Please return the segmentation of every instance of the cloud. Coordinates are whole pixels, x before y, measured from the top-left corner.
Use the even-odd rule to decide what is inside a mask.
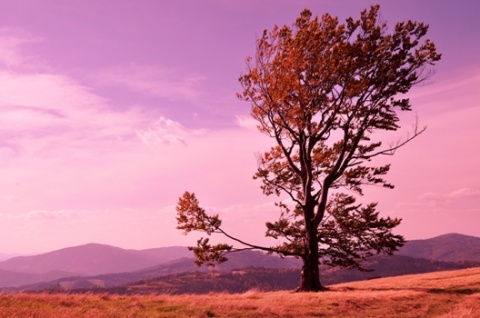
[[[18,218],[31,220],[34,219],[38,219],[49,220],[65,218],[69,219],[74,217],[77,216],[77,213],[71,210],[32,210],[25,213],[21,214],[17,216]]]
[[[419,200],[425,202],[431,202],[433,201],[441,203],[453,203],[464,200],[473,199],[480,199],[480,191],[476,189],[470,188],[462,188],[455,190],[448,193],[441,193],[431,192],[425,193],[419,196]]]
[[[172,69],[155,65],[144,65],[132,64],[125,67],[116,67],[107,69],[93,77],[100,85],[109,86],[121,86],[135,92],[143,93],[173,101],[186,101],[195,104],[200,104],[205,97],[199,85],[206,80],[206,76],[191,74],[185,74],[177,69]]]
[[[420,123],[424,122],[423,117],[427,116],[428,121],[437,119],[442,121],[442,127],[447,122],[452,122],[451,116],[461,116],[464,120],[469,118],[459,114],[469,110],[474,112],[480,101],[480,97],[478,88],[480,84],[480,64],[478,65],[469,65],[468,68],[462,67],[457,70],[445,73],[440,76],[435,75],[433,78],[435,81],[435,85],[430,85],[415,87],[408,94],[414,108],[420,111]],[[428,122],[425,123],[430,126]]]
[[[461,210],[466,211],[479,210],[478,206],[480,205],[480,191],[472,188],[461,188],[448,193],[430,192],[424,193],[418,196],[417,200],[409,202],[401,202],[397,203],[397,209],[404,209],[427,212],[434,212],[450,210],[460,211]]]
[[[257,127],[259,124],[255,119],[249,116],[236,116],[236,124],[241,127],[247,129],[258,131],[258,129]]]
[[[134,108],[119,110],[114,108],[106,99],[94,94],[90,88],[64,75],[49,73],[30,73],[0,70],[0,136],[4,142],[9,141],[2,145],[1,157],[22,154],[34,157],[39,154],[46,155],[67,156],[79,151],[84,153],[88,149],[96,155],[100,151],[107,151],[112,147],[116,147],[120,141],[139,141],[136,130],[152,120],[138,108]],[[171,125],[165,118],[166,124]]]
[[[54,125],[66,125],[76,127],[93,122],[85,119],[102,108],[106,108],[105,100],[91,93],[88,88],[65,76],[46,73],[21,73],[13,71],[0,71],[0,108],[2,112],[1,123],[1,128],[19,131],[26,131]]]
[[[17,196],[9,194],[7,195],[0,195],[0,201],[5,201],[10,202],[18,200]]]
[[[476,189],[468,188],[462,188],[448,194],[447,197],[454,199],[473,198],[480,198],[480,191]]]
[[[22,53],[22,47],[28,44],[37,43],[41,41],[41,39],[37,37],[33,37],[23,30],[19,28],[9,27],[0,28],[0,65],[1,65],[7,68],[21,68],[32,69],[32,67],[39,66],[34,62],[34,58],[26,55]]]
[[[159,119],[154,122],[148,127],[144,129],[137,129],[136,131],[137,135],[144,144],[150,146],[160,144],[166,145],[175,144],[181,144],[185,146],[187,145],[186,139],[188,134],[197,134],[203,132],[200,130],[190,130],[186,129],[183,125],[177,122],[170,119],[164,117],[160,117]]]
[[[0,158],[9,157],[22,153],[33,157],[40,152],[58,153],[61,148],[72,150],[94,148],[105,148],[106,139],[112,146],[120,140],[137,140],[136,129],[145,125],[152,120],[138,107],[119,109],[107,99],[94,93],[93,88],[78,80],[47,67],[36,67],[39,63],[34,63],[34,56],[25,54],[24,46],[28,43],[34,43],[40,40],[19,29],[11,28],[2,28],[0,34]]]

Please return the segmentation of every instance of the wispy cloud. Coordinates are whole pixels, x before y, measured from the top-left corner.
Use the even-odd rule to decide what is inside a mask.
[[[143,6],[141,10],[130,10],[136,6],[92,6],[87,0],[69,7],[9,1],[4,10],[8,15],[3,24],[11,22],[15,27],[0,27],[0,215],[2,227],[1,251],[45,250],[93,241],[133,247],[158,246],[170,244],[192,244],[191,236],[184,238],[175,227],[175,202],[184,191],[195,191],[202,203],[225,216],[225,225],[245,237],[265,234],[264,221],[276,216],[278,211],[262,193],[258,182],[251,179],[257,167],[255,153],[269,149],[275,142],[257,131],[256,122],[248,116],[248,104],[234,98],[240,88],[236,78],[245,67],[244,58],[254,51],[254,33],[278,23],[291,22],[302,8],[284,3],[267,20],[254,18],[270,12],[266,5],[258,10],[225,10],[216,4],[198,6],[208,14],[194,14],[185,19],[183,7],[176,4]],[[442,232],[454,230],[478,235],[478,185],[479,88],[480,83],[477,46],[462,41],[473,36],[464,30],[477,30],[473,24],[451,23],[448,34],[457,34],[455,48],[444,51],[453,38],[437,31],[438,45],[445,53],[440,65],[450,60],[450,68],[439,68],[429,85],[412,90],[408,95],[419,118],[420,125],[428,125],[427,131],[396,155],[382,160],[393,165],[388,178],[398,187],[393,191],[372,189],[367,201],[379,201],[380,211],[402,217],[415,236],[426,237],[426,224]],[[421,19],[436,20],[440,11],[424,11]],[[387,6],[393,20],[401,19],[394,4]],[[457,59],[454,51],[470,53],[472,60]],[[332,14],[346,15],[344,8],[332,6]],[[405,131],[414,119],[412,114],[403,120]],[[313,11],[322,12],[324,5],[319,3]],[[164,205],[166,211],[156,213]],[[244,21],[256,21],[245,26]]]
[[[22,153],[34,156],[37,151],[45,151],[48,147],[50,153],[78,148],[89,148],[95,152],[94,148],[105,149],[105,141],[109,139],[110,145],[115,145],[120,140],[137,140],[136,128],[145,126],[152,119],[140,109],[135,107],[118,109],[107,99],[93,92],[92,87],[58,71],[51,67],[33,68],[32,55],[24,52],[24,44],[41,41],[20,29],[2,28],[0,33],[0,82],[0,156],[10,156]]]
[[[6,201],[10,202],[14,201],[18,199],[15,195],[8,194],[6,195],[0,195],[0,201]]]
[[[71,150],[80,146],[89,148],[99,146],[105,147],[104,141],[109,140],[114,144],[120,139],[135,138],[135,127],[143,125],[146,119],[142,113],[134,110],[118,111],[111,107],[105,99],[92,93],[89,88],[64,75],[45,73],[40,74],[9,71],[0,71],[0,136],[18,151],[26,152],[31,155],[35,155],[35,151],[44,151],[49,148],[52,153],[57,151],[60,147]]]
[[[202,129],[188,129],[180,123],[161,116],[161,117],[149,125],[145,128],[136,130],[136,134],[145,145],[151,146],[160,144],[164,145],[177,144],[181,144],[187,147],[187,140],[189,136],[197,136],[206,133],[206,130]]]
[[[75,212],[71,210],[32,210],[25,213],[17,215],[18,218],[27,219],[29,220],[34,219],[53,220],[51,219],[67,218],[69,219],[76,216]]]
[[[253,118],[249,116],[236,116],[236,121],[235,121],[237,125],[243,128],[257,131],[258,122]]]
[[[107,69],[94,76],[94,78],[99,84],[107,86],[122,86],[132,91],[151,95],[173,101],[186,101],[195,104],[201,104],[204,98],[204,94],[199,87],[206,79],[204,75],[189,74],[177,69],[172,69],[156,65],[143,65],[134,64],[124,67],[119,67]]]
[[[461,188],[448,193],[432,192],[427,192],[422,194],[415,200],[408,202],[401,202],[397,203],[397,208],[401,210],[410,210],[418,212],[424,212],[429,213],[449,210],[450,211],[455,210],[455,214],[461,211],[473,211],[471,210],[480,211],[478,207],[480,204],[480,192],[478,189],[468,188]]]
[[[65,220],[71,227],[71,219],[80,218],[90,224],[95,222],[93,217],[87,221],[86,215],[95,215],[78,211],[98,211],[103,207],[114,210],[117,217],[121,209],[130,207],[154,209],[159,202],[171,204],[180,193],[190,186],[194,189],[211,188],[212,193],[226,200],[232,197],[226,184],[233,178],[237,186],[251,183],[250,173],[256,163],[250,147],[255,143],[263,144],[264,140],[258,137],[252,144],[251,131],[237,128],[222,131],[190,128],[157,112],[145,109],[142,105],[118,108],[110,100],[99,95],[89,84],[53,70],[31,71],[4,68],[0,66],[0,158],[4,165],[9,162],[8,170],[3,173],[0,185],[13,196],[23,198],[18,202],[9,201],[6,197],[0,201],[2,212],[6,211],[17,220]],[[149,94],[195,102],[203,98],[196,86],[203,79],[194,77],[189,80],[172,73],[152,70],[145,67],[131,70],[133,74],[121,73],[112,77],[112,81],[118,81]],[[246,162],[251,162],[251,170]],[[247,168],[248,174],[241,172]]]
[[[468,188],[463,188],[456,190],[448,194],[447,196],[453,199],[472,198],[480,198],[480,190],[476,189]]]
[[[36,129],[43,126],[62,123],[65,120],[69,121],[62,124],[74,125],[74,127],[83,122],[88,123],[85,119],[91,115],[93,111],[106,107],[104,99],[91,93],[88,88],[65,76],[49,73],[29,73],[10,71],[0,71],[0,105],[2,112],[7,114],[11,117],[2,122],[2,127],[26,131],[30,129]],[[19,127],[13,127],[5,126],[9,123],[19,125]],[[13,116],[16,121],[11,121]]]
[[[0,65],[7,68],[14,68],[31,69],[34,67],[38,66],[35,58],[30,55],[23,54],[22,47],[27,44],[37,43],[41,41],[41,39],[28,34],[25,30],[19,28],[9,27],[0,28]]]

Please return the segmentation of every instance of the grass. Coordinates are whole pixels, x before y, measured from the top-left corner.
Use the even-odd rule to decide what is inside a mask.
[[[163,295],[135,296],[102,295],[32,294],[21,293],[0,295],[0,317],[33,317],[37,318],[50,317],[175,317],[393,317],[420,317],[469,318],[480,317],[480,268],[387,278],[331,286],[330,291],[319,293],[270,292],[251,291],[241,294],[182,295],[178,296]]]

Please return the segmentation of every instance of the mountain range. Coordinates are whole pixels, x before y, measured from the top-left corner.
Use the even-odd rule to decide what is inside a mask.
[[[22,273],[47,273],[51,271],[59,271],[68,272],[72,275],[95,275],[107,273],[114,273],[132,271],[148,267],[179,258],[193,256],[186,247],[169,247],[140,250],[127,250],[111,246],[93,243],[75,247],[71,247],[47,253],[33,256],[22,256],[9,259],[0,263],[0,270],[12,271]]]
[[[450,262],[469,261],[480,262],[480,238],[476,237],[453,233],[439,236],[434,238],[422,240],[413,240],[406,243],[396,254],[419,258]]]
[[[58,279],[65,277],[82,276],[91,276],[112,273],[121,273],[130,272],[157,265],[166,262],[184,257],[192,257],[192,253],[185,247],[168,247],[140,250],[128,250],[106,245],[92,243],[80,246],[66,248],[43,254],[31,256],[19,256],[0,262],[0,287],[14,287],[48,281]]]
[[[143,250],[127,250],[102,244],[88,244],[33,256],[16,257],[0,262],[0,285],[4,291],[41,290],[73,291],[94,289],[100,292],[133,293],[185,293],[220,291],[241,292],[252,288],[265,290],[290,289],[298,283],[301,261],[289,258],[284,259],[259,252],[249,251],[234,253],[228,256],[229,260],[213,270],[196,266],[193,261],[193,254],[185,247],[168,247]],[[393,256],[376,256],[369,259],[364,265],[373,272],[364,272],[326,267],[321,268],[322,283],[328,284],[390,276],[480,266],[480,238],[458,234],[447,234],[430,239],[409,241]]]
[[[11,258],[18,256],[19,255],[13,254],[0,253],[0,262],[6,260],[10,259]]]

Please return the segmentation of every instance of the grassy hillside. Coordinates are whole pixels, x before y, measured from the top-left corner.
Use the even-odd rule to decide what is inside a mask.
[[[110,295],[22,294],[0,295],[0,317],[168,317],[410,317],[438,317],[449,318],[458,317],[469,318],[480,317],[480,268],[387,278],[332,286],[330,291],[321,293],[263,292],[251,291],[241,294],[182,295],[178,296],[163,295],[155,296],[118,296]]]

